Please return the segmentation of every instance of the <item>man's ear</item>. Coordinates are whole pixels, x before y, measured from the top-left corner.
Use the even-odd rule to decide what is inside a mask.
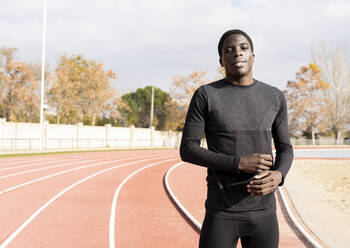
[[[222,62],[222,58],[220,56],[219,61],[220,65],[223,67],[224,67]]]

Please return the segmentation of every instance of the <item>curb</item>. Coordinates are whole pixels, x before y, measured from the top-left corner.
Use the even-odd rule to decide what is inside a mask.
[[[282,186],[278,188],[278,192],[281,199],[288,215],[292,221],[294,225],[294,226],[303,236],[306,240],[316,248],[328,248],[328,246],[318,238],[306,224],[298,213],[289,195],[286,186]]]
[[[318,248],[328,248],[311,230],[304,222],[298,213],[289,195],[285,186],[282,186],[277,189],[279,194],[287,213],[295,227],[302,235],[305,239],[304,242],[309,242],[313,247]],[[165,186],[167,192],[176,206],[189,221],[196,227],[200,230],[201,229],[201,225],[189,212],[180,202],[175,195],[171,189],[168,180],[170,173],[177,167],[184,163],[180,162],[169,169],[166,173],[164,178]]]
[[[191,224],[200,232],[202,226],[189,212],[180,202],[175,195],[171,189],[168,180],[169,176],[172,171],[177,167],[183,164],[184,164],[184,162],[180,162],[171,167],[166,173],[164,178],[164,182],[166,190],[171,199],[178,209]]]

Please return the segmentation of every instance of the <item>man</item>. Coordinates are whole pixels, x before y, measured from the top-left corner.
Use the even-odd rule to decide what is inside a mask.
[[[293,158],[293,152],[288,131],[287,110],[286,100],[283,93],[276,88],[253,78],[252,69],[255,55],[252,41],[246,33],[240,30],[230,30],[223,34],[219,42],[218,48],[220,64],[225,68],[226,78],[200,87],[196,91],[192,98],[186,118],[180,149],[180,154],[183,161],[207,167],[207,199],[205,203],[206,211],[201,232],[199,248],[229,248],[236,247],[239,237],[243,248],[278,248],[279,232],[276,214],[276,206],[274,192],[278,186],[282,185],[291,165]],[[208,150],[200,147],[200,142],[204,133],[206,137]],[[272,150],[272,137],[276,150],[276,159],[273,163]]]

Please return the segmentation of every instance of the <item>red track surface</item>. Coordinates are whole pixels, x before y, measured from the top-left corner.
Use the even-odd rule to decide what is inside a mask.
[[[205,179],[206,175],[206,168],[199,167],[189,164],[185,164],[176,168],[169,176],[169,184],[174,193],[185,208],[201,223],[202,223],[205,214],[204,203],[206,196],[206,183]],[[279,246],[285,248],[294,248],[311,247],[304,244],[305,242],[301,241],[301,237],[298,232],[291,227],[289,217],[283,213],[286,211],[281,206],[277,200],[277,210],[280,232],[280,239]]]
[[[10,191],[0,194],[0,248],[9,247],[17,248],[66,247],[111,247],[109,242],[110,220],[113,199],[117,189],[126,178],[137,170],[145,166],[156,162],[160,163],[142,170],[130,177],[120,189],[116,206],[116,218],[112,221],[116,228],[111,232],[115,234],[115,247],[125,248],[132,247],[197,247],[199,235],[196,231],[177,210],[164,189],[163,178],[169,168],[180,161],[177,150],[149,150],[145,151],[130,151],[65,154],[0,159],[0,192]],[[172,188],[179,199],[197,220],[201,222],[204,214],[205,184],[205,168],[186,164],[179,167],[172,174],[169,181]],[[280,247],[305,247],[292,229],[288,225],[285,218],[279,208],[278,213],[280,224]],[[27,182],[29,183],[18,188],[13,187]],[[131,162],[136,162],[120,167],[116,166]],[[40,177],[40,181],[30,182]]]

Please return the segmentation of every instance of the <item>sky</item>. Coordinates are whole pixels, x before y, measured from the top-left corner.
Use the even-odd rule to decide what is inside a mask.
[[[253,77],[283,90],[289,80],[295,79],[295,74],[301,66],[307,65],[312,61],[311,48],[317,48],[322,41],[329,47],[342,46],[350,56],[350,0],[296,0],[292,1],[270,0],[172,0],[74,0],[47,0],[46,62],[53,71],[61,55],[83,54],[86,59],[93,59],[104,64],[104,69],[116,71],[118,79],[112,83],[121,93],[135,90],[153,84],[167,92],[172,86],[174,76],[187,75],[194,71],[207,71],[207,78],[209,82],[217,78],[218,62],[217,44],[222,34],[229,29],[242,29],[250,35],[254,43],[255,61],[253,71]],[[41,63],[43,0],[2,0],[0,10],[0,47],[18,47],[17,58],[30,62]]]

